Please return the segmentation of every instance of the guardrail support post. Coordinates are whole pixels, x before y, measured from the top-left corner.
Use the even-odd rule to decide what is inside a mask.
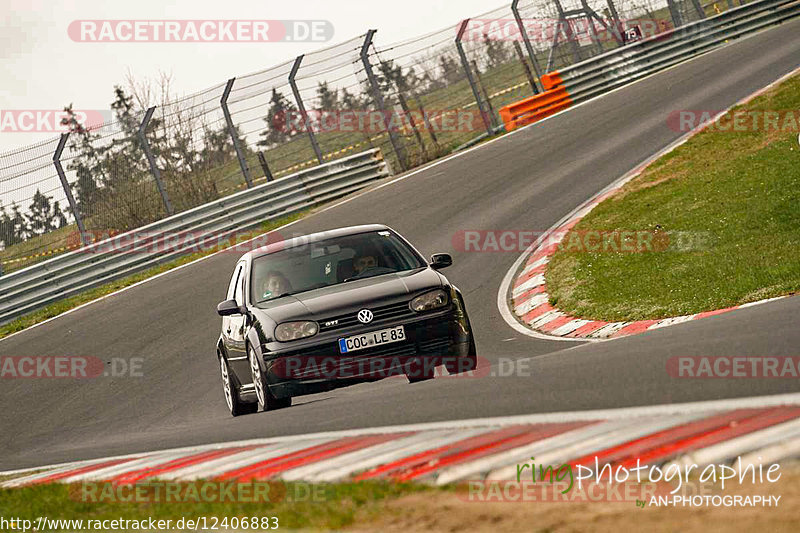
[[[63,133],[61,136],[53,157],[53,161],[66,197],[69,204],[79,230],[82,244],[88,247],[88,236],[71,189],[62,166],[60,159],[70,133]]]
[[[469,62],[463,48],[461,41],[464,32],[470,19],[464,19],[460,26],[455,41],[458,52],[470,86],[487,132],[490,137],[494,133],[490,119],[487,112],[484,108],[481,97],[469,65]]]
[[[161,178],[161,174],[151,150],[146,136],[145,131],[157,106],[153,106],[147,109],[145,116],[139,128],[138,133],[139,140],[143,148],[148,161],[149,166],[164,204],[165,209],[168,215],[172,215],[174,212]]]
[[[304,55],[300,54],[296,59],[289,75],[289,82],[297,105],[312,146],[319,163],[323,164],[323,157],[321,151],[314,134],[313,129],[309,121],[302,97],[296,84],[295,77],[302,61]]]
[[[520,14],[519,13],[518,6],[519,0],[513,0],[512,2],[511,9],[515,18],[518,28],[537,78],[541,80],[541,73],[536,59],[535,54]],[[539,90],[535,82],[531,81],[531,83],[534,94],[539,94]],[[515,40],[515,46],[519,46]],[[530,75],[528,80],[531,80]]]
[[[227,105],[227,100],[231,91],[236,78],[230,78],[222,95],[220,102],[234,148],[241,170],[246,182],[247,188],[252,188],[253,184],[249,169],[245,158],[239,144],[232,118]]]
[[[391,122],[385,110],[385,103],[371,65],[368,54],[369,48],[372,44],[373,37],[377,30],[371,28],[367,33],[360,52],[360,56],[373,93],[374,100],[384,118],[383,122],[398,160],[400,166],[403,171],[407,170],[407,164],[405,150],[395,131],[390,128]]]

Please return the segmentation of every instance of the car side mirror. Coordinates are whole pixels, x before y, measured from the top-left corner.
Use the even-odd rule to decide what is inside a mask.
[[[449,254],[445,253],[438,253],[432,255],[429,264],[431,268],[436,269],[441,269],[452,265],[452,258]]]
[[[217,313],[221,316],[228,316],[232,315],[241,314],[241,310],[235,299],[230,299],[222,302],[217,305]]]

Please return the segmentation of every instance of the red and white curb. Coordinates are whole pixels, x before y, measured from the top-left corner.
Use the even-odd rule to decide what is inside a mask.
[[[730,463],[739,458],[755,465],[775,462],[800,456],[800,393],[762,397],[618,409],[555,413],[387,427],[262,439],[135,454],[45,467],[43,472],[29,473],[1,484],[4,489],[51,482],[66,483],[104,481],[125,484],[163,480],[186,481],[201,479],[244,481],[276,479],[290,481],[328,482],[376,479],[425,482],[439,485],[480,479],[514,480],[517,465],[536,457],[539,464],[581,464],[598,459],[601,464],[622,465],[641,457],[643,464],[662,465],[671,462],[702,465]]]
[[[609,322],[575,317],[569,315],[550,305],[546,286],[545,273],[548,262],[569,230],[593,208],[621,187],[622,183],[609,192],[600,195],[565,223],[549,233],[543,244],[534,249],[516,278],[511,291],[511,303],[514,313],[518,319],[529,327],[543,334],[559,337],[594,339],[605,339],[626,336],[723,313],[784,298],[784,296],[752,302],[736,306],[694,314],[655,320]]]
[[[643,172],[651,163],[676,149],[734,107],[746,104],[773,87],[800,72],[798,68],[743,99],[685,135],[601,191],[555,225],[515,262],[501,286],[498,296],[498,308],[510,326],[517,326],[516,319],[543,336],[567,339],[601,340],[626,336],[723,313],[780,299],[784,296],[746,303],[741,305],[694,314],[655,320],[612,322],[573,317],[550,305],[546,285],[545,274],[548,262],[567,233],[584,217],[601,202],[617,193],[623,186]],[[516,318],[508,316],[505,309],[509,301],[512,313]]]

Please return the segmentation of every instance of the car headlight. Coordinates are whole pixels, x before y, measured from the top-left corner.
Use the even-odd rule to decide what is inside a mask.
[[[285,342],[313,336],[317,334],[319,330],[317,323],[312,321],[298,321],[294,322],[286,322],[278,325],[275,330],[275,337],[278,341]]]
[[[447,294],[444,290],[438,289],[423,294],[411,300],[410,305],[411,309],[417,312],[422,312],[437,309],[445,306],[450,302]]]

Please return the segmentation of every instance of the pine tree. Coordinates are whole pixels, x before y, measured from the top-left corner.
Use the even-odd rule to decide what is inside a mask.
[[[33,197],[27,216],[27,227],[32,235],[41,235],[58,228],[60,222],[64,217],[57,202],[51,205],[50,198],[37,189]]]
[[[317,92],[317,97],[319,101],[319,109],[324,112],[336,111],[340,109],[338,91],[329,89],[327,82],[323,81],[318,83]]]
[[[264,120],[268,126],[259,136],[263,138],[257,142],[257,145],[267,147],[284,142],[296,133],[287,126],[287,119],[296,113],[296,108],[283,95],[273,88],[270,104],[268,111],[267,116]]]
[[[489,38],[488,34],[484,33],[483,37],[484,41],[486,58],[487,62],[486,64],[488,68],[496,68],[509,60],[511,51],[505,46],[503,41]]]

